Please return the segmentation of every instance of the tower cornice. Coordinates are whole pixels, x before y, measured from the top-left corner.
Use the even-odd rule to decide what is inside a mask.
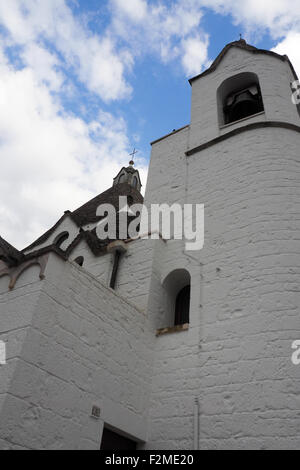
[[[245,132],[257,129],[266,128],[279,128],[291,130],[300,133],[300,126],[291,123],[276,121],[265,121],[261,122],[257,122],[245,125],[246,126],[239,127],[227,133],[217,137],[205,143],[191,149],[185,152],[185,154],[187,157],[191,156],[208,148],[214,145],[222,142],[232,137]]]

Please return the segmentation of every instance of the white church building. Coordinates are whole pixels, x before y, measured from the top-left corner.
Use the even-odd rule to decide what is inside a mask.
[[[192,104],[190,124],[152,143],[152,153],[144,201],[138,171],[132,166],[122,168],[109,189],[73,212],[67,211],[55,226],[21,252],[0,237],[0,342],[6,346],[7,363],[0,365],[0,449],[149,449],[153,450],[232,449],[300,449],[300,367],[292,363],[292,343],[300,337],[300,109],[291,100],[292,84],[298,79],[288,57],[250,46],[242,39],[226,46],[207,71],[192,79]],[[100,204],[109,203],[117,207],[119,196],[127,196],[129,203],[162,204],[205,204],[205,244],[201,251],[186,251],[185,240],[143,239],[99,240],[95,232],[98,221],[97,209]]]

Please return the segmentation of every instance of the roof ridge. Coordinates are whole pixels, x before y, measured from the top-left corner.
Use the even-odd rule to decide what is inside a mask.
[[[0,235],[0,259],[1,259],[10,265],[12,265],[16,264],[20,261],[21,261],[24,255],[17,249],[3,238]]]
[[[227,44],[222,50],[213,62],[210,67],[203,72],[190,79],[189,78],[189,82],[192,86],[192,82],[215,71],[218,66],[227,52],[231,47],[237,47],[248,51],[253,53],[260,54],[264,54],[272,56],[279,59],[279,60],[288,62],[291,68],[295,78],[297,81],[298,77],[294,68],[287,55],[281,55],[277,53],[270,50],[256,48],[256,47],[249,44],[243,39],[239,39],[241,40],[234,41]]]

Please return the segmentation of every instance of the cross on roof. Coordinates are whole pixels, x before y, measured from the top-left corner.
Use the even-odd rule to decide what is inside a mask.
[[[132,158],[131,162],[130,163],[132,166],[134,163],[134,159],[135,155],[139,152],[134,148],[133,152],[130,154],[129,154]]]

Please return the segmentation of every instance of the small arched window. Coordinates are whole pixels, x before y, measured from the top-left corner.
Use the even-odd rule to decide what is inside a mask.
[[[119,178],[119,184],[125,183],[126,181],[126,175],[123,173]]]
[[[161,318],[157,321],[158,328],[173,328],[177,326],[181,326],[189,323],[190,321],[191,284],[191,277],[189,272],[185,269],[177,269],[168,274],[168,275],[164,280],[162,284],[163,290],[163,294],[160,307],[162,313]]]
[[[180,325],[187,324],[189,323],[190,305],[190,285],[189,285],[185,287],[178,293],[176,300],[175,307],[175,326]]]
[[[64,232],[60,234],[59,234],[54,241],[54,245],[58,246],[56,247],[61,247],[61,246],[64,242],[65,241],[69,238],[69,234],[68,232]]]
[[[80,266],[82,267],[84,263],[84,257],[82,256],[77,257],[74,261],[76,262],[74,263],[76,263]]]
[[[133,188],[135,188],[136,189],[138,185],[138,180],[136,176],[134,176],[132,184]]]

